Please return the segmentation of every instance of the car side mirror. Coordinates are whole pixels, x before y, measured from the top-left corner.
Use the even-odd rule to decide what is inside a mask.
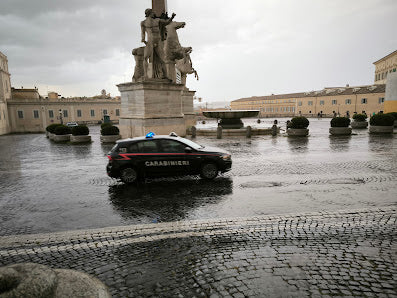
[[[192,148],[190,147],[185,147],[185,152],[187,153],[191,153],[192,152]]]

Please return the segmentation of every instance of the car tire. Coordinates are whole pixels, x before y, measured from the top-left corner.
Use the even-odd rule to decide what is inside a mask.
[[[126,184],[130,184],[136,182],[138,179],[138,174],[136,170],[132,168],[128,167],[130,168],[126,168],[121,171],[121,176],[120,174],[121,181],[125,183]]]
[[[216,164],[214,163],[205,163],[202,167],[201,169],[200,176],[205,179],[210,180],[211,180],[217,177],[218,173],[218,168]]]

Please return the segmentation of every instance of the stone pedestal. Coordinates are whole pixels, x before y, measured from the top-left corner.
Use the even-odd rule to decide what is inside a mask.
[[[121,114],[119,124],[120,133],[123,138],[130,138],[145,135],[151,131],[158,135],[174,132],[181,136],[186,136],[186,128],[182,102],[182,93],[185,89],[184,85],[172,83],[168,80],[162,79],[147,79],[139,82],[124,83],[117,85],[121,94]]]
[[[185,126],[188,128],[194,126],[196,126],[196,116],[194,112],[193,99],[194,94],[195,96],[195,91],[191,91],[187,88],[185,88],[182,92],[182,111],[184,116],[185,122]]]

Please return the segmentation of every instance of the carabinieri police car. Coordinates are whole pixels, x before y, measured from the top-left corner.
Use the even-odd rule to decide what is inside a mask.
[[[230,170],[232,165],[231,156],[227,151],[217,148],[208,148],[199,145],[187,139],[178,136],[174,133],[168,135],[156,135],[151,132],[144,137],[140,137],[129,139],[119,140],[108,154],[109,162],[107,166],[107,173],[110,177],[119,178],[125,183],[134,183],[138,178],[189,175],[199,175],[205,179],[213,179],[217,176],[219,172],[226,172]]]

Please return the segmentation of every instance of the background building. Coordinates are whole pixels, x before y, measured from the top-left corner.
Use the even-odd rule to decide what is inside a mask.
[[[397,50],[380,59],[373,63],[375,66],[375,84],[385,84],[387,80],[387,77],[389,73],[396,72],[397,68]]]
[[[111,98],[106,95],[93,97],[65,98],[61,97],[55,92],[50,92],[47,98],[40,96],[37,89],[18,89],[12,88],[12,94],[11,98],[8,102],[8,112],[10,116],[10,128],[11,132],[19,133],[28,132],[43,132],[47,126],[53,123],[59,123],[76,122],[80,124],[96,124],[103,120],[103,115],[109,115],[112,121],[118,122],[120,114],[120,98]]]
[[[385,84],[380,85],[374,85],[351,87],[342,87],[324,88],[323,90],[307,92],[275,95],[239,99],[231,102],[231,108],[237,110],[241,109],[256,110],[260,110],[260,116],[265,117],[290,117],[300,115],[308,117],[320,116],[332,116],[335,114],[344,116],[356,113],[365,113],[370,114],[377,113],[384,110]]]
[[[0,135],[5,134],[9,132],[9,120],[7,108],[7,103],[11,97],[11,91],[10,74],[8,71],[8,62],[7,58],[4,54],[0,52]]]

